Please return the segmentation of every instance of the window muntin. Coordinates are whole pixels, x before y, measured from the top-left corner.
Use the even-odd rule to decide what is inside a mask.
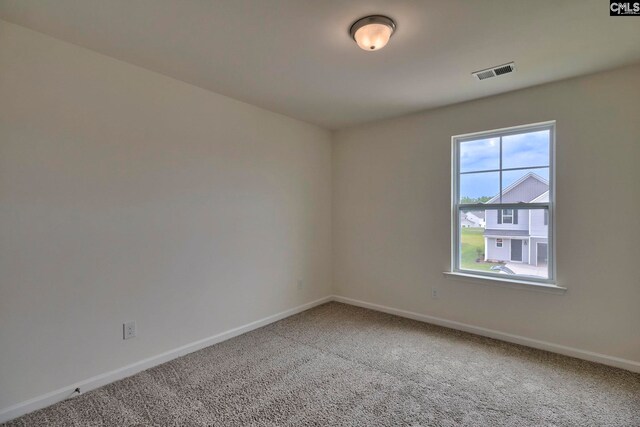
[[[453,138],[453,226],[452,271],[490,276],[498,276],[502,279],[537,281],[548,283],[554,282],[552,213],[553,209],[554,133],[554,122],[462,136]],[[471,217],[482,217],[483,221],[476,224],[461,223],[461,218],[469,217],[468,212],[474,213]]]

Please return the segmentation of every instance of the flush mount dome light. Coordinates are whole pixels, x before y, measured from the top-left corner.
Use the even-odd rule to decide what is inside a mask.
[[[371,15],[358,20],[350,27],[350,35],[356,42],[361,49],[368,51],[377,51],[385,46],[396,29],[396,25],[394,21],[388,17],[379,15]]]

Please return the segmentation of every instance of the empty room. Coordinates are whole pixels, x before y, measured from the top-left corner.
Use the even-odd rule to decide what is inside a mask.
[[[348,426],[352,427],[555,426],[640,427],[640,190],[640,1],[583,0],[0,0],[0,426]]]

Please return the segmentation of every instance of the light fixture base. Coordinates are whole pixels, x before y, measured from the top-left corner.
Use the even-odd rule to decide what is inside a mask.
[[[391,29],[391,34],[395,33],[396,27],[396,23],[390,18],[386,16],[382,15],[371,15],[359,19],[352,24],[349,31],[351,37],[355,42],[355,35],[356,31],[366,25],[373,24],[381,24],[389,26]]]

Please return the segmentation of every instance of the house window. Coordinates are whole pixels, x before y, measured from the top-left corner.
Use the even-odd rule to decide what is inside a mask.
[[[498,224],[517,224],[517,210],[515,210],[515,216],[514,213],[514,209],[503,209],[498,212],[498,215],[497,220]]]
[[[555,122],[538,124],[452,137],[453,152],[452,165],[452,207],[453,215],[451,268],[453,273],[473,274],[478,276],[548,284],[554,284],[554,229],[553,225],[555,172],[554,156]],[[539,262],[539,257],[535,248],[547,244],[548,262]],[[475,227],[465,227],[470,212],[482,221]],[[523,243],[531,241],[531,245]]]

